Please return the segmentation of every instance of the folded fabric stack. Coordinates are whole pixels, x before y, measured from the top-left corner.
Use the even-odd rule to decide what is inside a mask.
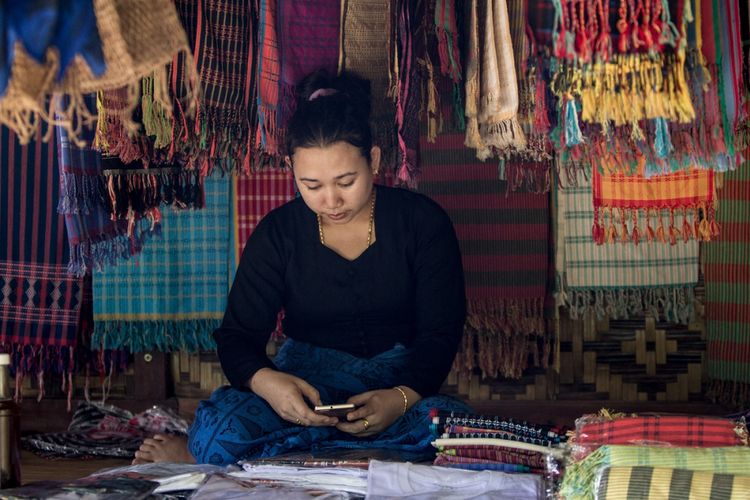
[[[571,461],[567,466],[560,493],[563,498],[575,499],[656,498],[698,498],[702,499],[731,498],[740,491],[749,492],[750,478],[750,449],[748,445],[748,432],[745,420],[703,416],[663,415],[613,415],[604,410],[597,415],[587,415],[577,420],[575,432],[568,441]]]
[[[556,460],[562,457],[562,444],[566,438],[555,427],[515,421],[497,416],[433,411],[431,429],[438,438],[432,443],[438,450],[434,465],[473,470],[491,470],[507,472],[546,473],[549,459]]]

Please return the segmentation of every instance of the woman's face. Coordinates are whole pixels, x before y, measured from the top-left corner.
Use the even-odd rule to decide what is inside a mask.
[[[380,157],[379,147],[372,147],[371,158],[370,164],[358,148],[347,142],[341,141],[324,147],[296,148],[291,158],[296,184],[303,199],[309,208],[320,215],[324,223],[342,225],[358,218],[368,216],[374,175],[378,169]]]

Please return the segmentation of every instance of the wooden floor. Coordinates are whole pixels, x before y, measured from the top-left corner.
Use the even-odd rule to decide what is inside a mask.
[[[71,480],[83,477],[101,469],[126,465],[130,464],[130,459],[117,459],[109,458],[85,460],[65,459],[50,460],[34,455],[31,451],[23,450],[21,454],[22,469],[21,474],[23,484],[44,480]]]

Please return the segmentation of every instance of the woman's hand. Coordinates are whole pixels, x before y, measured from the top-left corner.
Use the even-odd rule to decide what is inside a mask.
[[[253,392],[265,400],[280,417],[294,424],[309,426],[332,426],[338,423],[338,418],[316,414],[305,401],[305,397],[314,405],[321,405],[319,391],[304,380],[293,375],[268,368],[262,368],[256,372],[250,380],[250,387]]]
[[[345,421],[340,422],[335,426],[341,431],[361,437],[368,437],[379,433],[386,429],[404,413],[404,396],[397,390],[392,388],[365,392],[350,398],[347,402],[356,404],[360,407],[347,414]],[[417,398],[410,398],[409,406],[413,405]],[[414,391],[409,390],[412,394],[417,395]]]

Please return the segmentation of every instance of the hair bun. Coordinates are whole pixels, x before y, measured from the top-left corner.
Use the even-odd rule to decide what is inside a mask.
[[[369,120],[370,112],[370,82],[353,73],[345,71],[338,75],[330,75],[326,70],[320,69],[304,78],[297,84],[298,107],[303,107],[317,102],[322,98],[341,99],[356,109],[358,113],[363,113]]]

